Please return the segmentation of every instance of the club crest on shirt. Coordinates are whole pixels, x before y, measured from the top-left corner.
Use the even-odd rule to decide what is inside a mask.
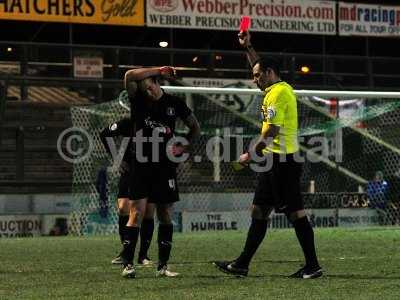
[[[116,130],[118,126],[117,123],[112,123],[114,124],[110,125],[109,129],[112,131],[115,131]]]
[[[175,115],[175,111],[174,107],[167,107],[167,108],[166,112],[168,116],[173,116]]]

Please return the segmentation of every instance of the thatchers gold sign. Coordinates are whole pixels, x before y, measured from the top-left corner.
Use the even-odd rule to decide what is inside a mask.
[[[57,22],[110,25],[129,25],[144,26],[144,0],[0,0],[0,19],[28,21]]]

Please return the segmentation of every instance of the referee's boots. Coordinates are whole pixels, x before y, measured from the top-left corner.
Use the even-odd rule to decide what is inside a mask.
[[[237,264],[238,263],[234,260],[235,261],[217,261],[213,262],[213,265],[217,267],[219,270],[228,274],[234,275],[238,277],[246,277],[248,274],[248,267],[241,266]]]
[[[311,279],[314,279],[322,276],[323,274],[321,267],[317,265],[318,266],[311,267],[305,266],[303,267],[293,274],[288,277],[290,278]]]

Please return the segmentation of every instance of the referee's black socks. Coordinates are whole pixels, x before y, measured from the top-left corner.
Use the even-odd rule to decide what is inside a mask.
[[[264,219],[263,220],[257,219],[252,219],[250,228],[249,229],[245,245],[243,251],[240,255],[236,261],[236,264],[240,267],[248,268],[251,260],[259,246],[263,240],[266,234],[268,225],[268,221]]]
[[[119,229],[118,227],[120,239],[122,244],[124,240],[124,234],[126,225],[129,219],[129,215],[118,215],[118,223]]]
[[[140,230],[140,244],[139,259],[142,259],[147,258],[147,253],[150,246],[153,234],[154,228],[154,219],[148,219],[144,218],[142,222]]]
[[[125,232],[124,236],[122,256],[123,262],[124,265],[131,264],[133,264],[134,253],[139,235],[139,227],[134,227],[126,226],[125,228]]]
[[[158,269],[159,270],[166,265],[169,259],[172,246],[173,226],[173,224],[159,224],[158,233],[159,258],[159,262]]]
[[[295,229],[296,234],[303,251],[305,258],[306,262],[306,266],[311,267],[315,267],[319,266],[316,254],[314,239],[314,234],[313,229],[307,217],[303,217],[292,222]]]

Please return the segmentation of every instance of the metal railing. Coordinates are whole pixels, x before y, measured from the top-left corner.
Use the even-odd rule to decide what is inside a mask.
[[[13,49],[0,59],[0,80],[4,81],[6,87],[11,84],[21,86],[21,99],[27,99],[27,85],[37,85],[77,87],[90,87],[94,96],[98,101],[102,100],[104,89],[118,90],[121,86],[121,80],[127,69],[143,66],[173,65],[177,67],[179,77],[233,78],[250,79],[250,72],[244,52],[240,51],[160,48],[62,44],[0,41],[0,46],[9,47]],[[373,90],[400,90],[399,84],[400,76],[397,71],[400,66],[400,58],[339,55],[319,55],[311,54],[259,52],[260,56],[274,55],[280,58],[282,62],[282,77],[298,89]],[[104,76],[102,80],[73,78],[73,56],[86,54],[101,56],[103,60],[103,70]],[[302,65],[310,66],[311,70],[307,75],[299,70]],[[1,72],[2,67],[9,72]]]

